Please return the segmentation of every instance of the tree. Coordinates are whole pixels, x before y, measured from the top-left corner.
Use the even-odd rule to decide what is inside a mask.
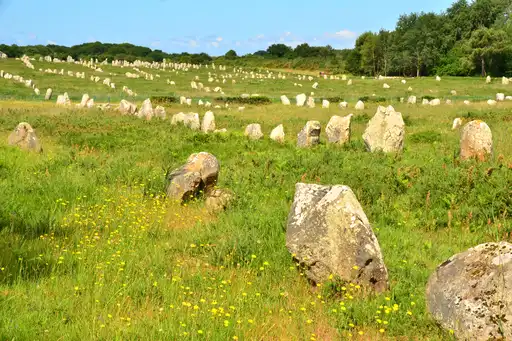
[[[268,54],[272,55],[272,56],[280,58],[285,56],[288,53],[292,51],[291,47],[288,46],[283,44],[274,44],[270,46],[267,49]]]
[[[236,59],[238,57],[236,51],[232,50],[230,50],[225,54],[225,58],[231,60]]]
[[[505,31],[491,28],[481,27],[472,33],[467,47],[472,50],[470,54],[473,59],[477,59],[481,66],[481,75],[486,77],[486,63],[489,64],[494,56],[501,54],[507,49],[507,36]]]

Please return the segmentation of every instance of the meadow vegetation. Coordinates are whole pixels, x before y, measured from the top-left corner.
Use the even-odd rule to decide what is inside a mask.
[[[288,80],[256,79],[219,84],[228,97],[257,93],[273,99],[270,105],[246,105],[245,111],[214,109],[217,127],[229,129],[227,134],[204,134],[160,120],[147,121],[109,111],[62,108],[34,97],[30,88],[0,78],[0,210],[0,338],[7,340],[310,340],[450,340],[453,335],[440,329],[426,311],[424,293],[426,281],[436,266],[454,254],[486,241],[512,241],[512,147],[510,143],[512,103],[502,102],[492,108],[484,103],[462,104],[463,99],[485,100],[509,89],[500,82],[489,84],[479,78],[410,79],[405,86],[398,80],[387,80],[392,89],[383,90],[381,81],[355,79],[352,87],[341,81],[321,81],[317,91],[306,80],[302,89],[292,85],[298,81],[288,74]],[[361,203],[378,238],[389,273],[391,289],[383,294],[369,294],[353,283],[332,282],[312,287],[285,248],[286,222],[296,182],[349,185]],[[19,60],[0,60],[0,69],[35,80],[41,90],[51,86],[56,94],[66,91],[76,103],[86,91],[99,102],[117,102],[124,97],[120,89],[124,84],[138,93],[137,103],[150,96],[189,96],[221,103],[212,95],[190,89],[190,81],[197,73],[206,86],[207,70],[178,73],[144,69],[161,77],[152,81],[124,78],[127,68],[103,67],[118,86],[115,90],[87,79],[94,72],[79,65],[33,62],[37,70],[46,67],[87,72],[86,80],[25,69]],[[211,152],[222,163],[218,186],[231,189],[237,198],[226,212],[210,214],[200,199],[183,205],[165,199],[165,173],[183,164],[190,154],[201,151]],[[399,154],[366,153],[361,135],[377,107],[374,96],[403,114],[406,125],[405,151]],[[459,132],[449,130],[455,117],[484,120],[493,131],[494,153],[488,163],[458,161]],[[319,120],[324,128],[331,115],[345,115],[353,112],[351,143],[342,147],[328,145],[323,134],[319,146],[305,150],[295,148],[296,136],[307,120]],[[317,98],[340,96],[352,105],[361,97],[369,96],[365,111],[341,110],[333,104],[330,109],[289,107],[277,103],[281,94],[290,96],[315,90]],[[29,122],[36,130],[45,150],[40,154],[29,153],[7,145],[7,137],[19,122]],[[456,104],[436,107],[400,104],[399,99],[410,94],[452,99]],[[267,138],[252,142],[242,135],[245,125],[259,122]],[[283,122],[287,141],[282,146],[268,139],[269,130]],[[206,112],[194,104],[190,109],[176,103],[165,104],[168,116],[183,111]],[[175,87],[166,84],[166,78],[176,81]]]

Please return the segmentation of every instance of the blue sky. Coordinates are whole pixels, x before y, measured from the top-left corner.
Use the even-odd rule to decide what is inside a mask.
[[[175,1],[171,0],[18,0],[0,0],[0,43],[25,45],[54,43],[67,46],[94,41],[118,43],[127,42],[169,52],[206,52],[212,55],[220,55],[232,49],[242,54],[264,49],[273,43],[283,43],[293,46],[305,42],[311,45],[331,45],[335,48],[353,47],[357,35],[369,30],[377,31],[381,28],[393,29],[400,14],[423,11],[439,12],[447,9],[454,0],[355,0],[285,0],[214,0]]]

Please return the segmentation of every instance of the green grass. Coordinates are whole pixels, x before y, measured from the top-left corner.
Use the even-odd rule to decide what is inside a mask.
[[[317,96],[346,96],[353,99],[374,93],[388,99],[404,115],[407,126],[406,146],[402,155],[367,154],[361,137],[368,119],[375,113],[377,104],[369,103],[366,110],[354,113],[351,143],[343,147],[327,145],[323,134],[321,145],[305,151],[295,148],[295,137],[307,120],[319,120],[324,128],[331,115],[346,115],[353,110],[285,107],[281,105],[247,106],[245,111],[214,110],[218,127],[230,131],[224,135],[206,135],[170,125],[170,121],[145,121],[111,112],[55,108],[53,103],[39,103],[24,86],[0,79],[0,95],[21,101],[0,101],[0,158],[0,340],[232,340],[235,336],[242,340],[336,340],[350,337],[375,340],[399,339],[446,340],[451,336],[440,329],[426,312],[424,295],[425,283],[436,266],[454,254],[484,241],[511,240],[512,148],[510,144],[510,103],[501,103],[492,109],[486,105],[425,107],[398,104],[394,98],[411,85],[419,95],[434,89],[439,97],[448,98],[453,87],[463,96],[490,98],[502,90],[500,85],[485,85],[481,79],[445,79],[440,83],[427,79],[410,81],[404,86],[393,80],[388,94],[377,80],[357,80],[348,93],[344,82],[321,81]],[[363,297],[361,290],[347,284],[345,291],[334,283],[312,288],[293,262],[285,246],[286,221],[294,193],[294,185],[299,181],[350,186],[360,201],[379,240],[389,272],[391,288],[386,294]],[[212,152],[221,162],[219,186],[233,190],[238,198],[229,210],[214,216],[207,213],[201,200],[183,207],[163,199],[165,170],[181,165],[192,152]],[[64,69],[85,69],[87,79],[42,75],[22,67],[21,61],[0,61],[0,69],[27,77],[30,73],[42,90],[51,85],[58,94],[67,90],[76,101],[84,91],[99,98],[121,99],[119,88],[126,85],[140,94],[138,102],[151,95],[169,95],[166,77],[178,82],[178,95],[197,96],[188,88],[194,73],[166,76],[154,81],[116,79],[117,93],[89,80],[88,69],[63,63]],[[485,120],[493,131],[494,155],[488,163],[458,162],[459,133],[450,130],[454,117]],[[269,81],[252,84],[225,84],[227,97],[246,92],[278,98],[281,94],[296,95],[300,90],[287,81]],[[44,154],[27,153],[7,145],[7,135],[23,120],[32,124],[42,142]],[[251,142],[242,136],[245,124],[260,122],[266,139]],[[283,122],[288,142],[280,146],[267,138],[272,128]],[[175,103],[166,107],[169,116],[185,109]],[[105,67],[106,72],[125,73],[128,69]],[[322,84],[332,84],[335,90],[323,90]],[[193,106],[190,110],[204,114],[204,109]],[[50,67],[34,61],[35,69]]]

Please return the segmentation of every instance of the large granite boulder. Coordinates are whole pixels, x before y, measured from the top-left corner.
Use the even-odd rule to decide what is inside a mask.
[[[426,292],[426,299],[428,309],[438,323],[447,330],[452,330],[457,339],[472,341],[501,340],[512,340],[512,244],[504,242],[482,244],[456,255],[439,265],[428,281]]]
[[[326,132],[329,143],[338,144],[342,145],[350,141],[351,117],[352,119],[353,114],[350,114],[344,117],[336,116],[332,116],[328,123],[326,127]]]
[[[391,152],[399,152],[403,150],[405,135],[405,125],[401,113],[395,111],[392,105],[386,108],[379,106],[375,115],[369,122],[363,135],[363,139],[367,150],[371,152],[382,151],[386,153]]]
[[[316,121],[308,121],[304,127],[297,136],[297,146],[301,148],[308,147],[319,144],[320,140],[321,127],[320,122]]]
[[[286,245],[289,251],[294,257],[305,269],[306,276],[315,283],[321,283],[328,280],[332,274],[344,281],[356,282],[380,292],[388,289],[388,274],[378,241],[360,204],[351,189],[346,186],[326,186],[311,184],[298,183],[293,203],[288,218],[286,237]]]
[[[485,160],[492,154],[493,148],[492,133],[489,127],[485,122],[479,120],[475,120],[468,123],[463,127],[460,140],[460,156],[462,160],[473,158],[476,158],[481,161]]]

